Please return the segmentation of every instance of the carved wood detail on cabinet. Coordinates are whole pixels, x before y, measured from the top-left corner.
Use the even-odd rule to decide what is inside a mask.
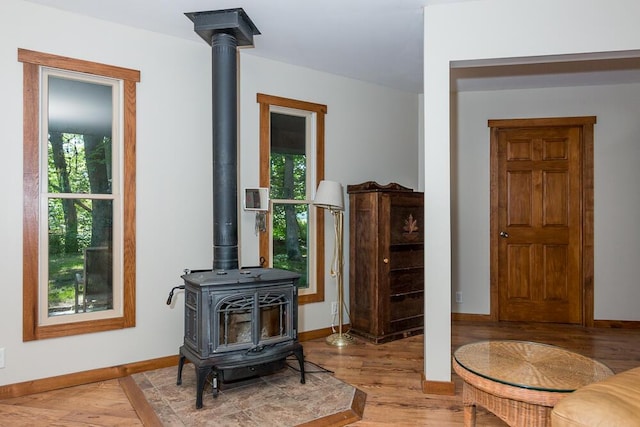
[[[349,277],[350,313],[351,333],[375,343],[381,343],[422,333],[424,325],[424,221],[423,194],[394,183],[382,186],[373,181],[361,184],[348,186],[350,215],[349,220],[350,243],[349,254],[350,272]]]

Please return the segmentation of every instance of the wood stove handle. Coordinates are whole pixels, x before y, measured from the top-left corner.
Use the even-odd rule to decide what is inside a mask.
[[[168,298],[166,302],[166,305],[171,305],[172,300],[174,292],[177,289],[185,289],[185,285],[180,285],[172,288],[169,294]]]

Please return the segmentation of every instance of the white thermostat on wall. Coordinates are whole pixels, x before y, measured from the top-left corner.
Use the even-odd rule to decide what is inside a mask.
[[[244,195],[244,209],[251,211],[268,211],[269,207],[269,188],[245,188]]]

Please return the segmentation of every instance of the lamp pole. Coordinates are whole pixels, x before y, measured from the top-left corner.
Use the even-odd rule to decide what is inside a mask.
[[[319,184],[316,193],[314,204],[319,207],[330,211],[334,220],[335,242],[334,257],[331,270],[331,277],[335,276],[337,281],[338,307],[338,332],[332,334],[325,339],[328,344],[340,347],[354,343],[355,341],[349,334],[343,333],[344,280],[343,275],[344,265],[343,240],[344,206],[344,199],[342,186],[339,182],[322,180]]]
[[[338,299],[338,332],[331,335],[325,339],[328,344],[340,347],[346,346],[354,343],[354,339],[350,336],[346,334],[343,334],[343,314],[344,286],[343,273],[344,267],[343,244],[343,229],[344,219],[342,210],[330,209],[334,217],[334,224],[336,232],[337,262],[336,274]]]

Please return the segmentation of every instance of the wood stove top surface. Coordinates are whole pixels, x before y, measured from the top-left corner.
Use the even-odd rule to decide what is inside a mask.
[[[265,268],[243,268],[245,269],[225,270],[211,270],[195,272],[181,276],[184,281],[192,285],[197,286],[225,285],[258,283],[263,283],[267,284],[280,281],[296,280],[301,276],[297,273],[281,269]]]

